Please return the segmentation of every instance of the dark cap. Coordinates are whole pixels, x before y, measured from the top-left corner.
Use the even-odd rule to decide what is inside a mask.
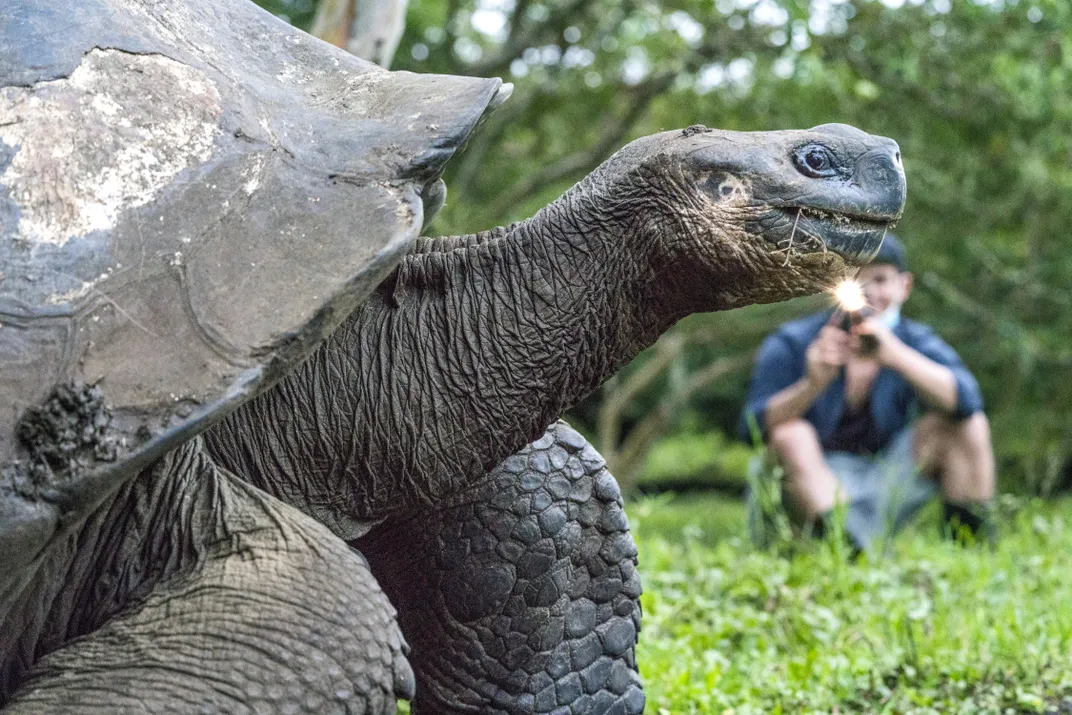
[[[887,232],[879,250],[875,257],[869,262],[872,264],[886,264],[895,266],[899,271],[904,272],[908,270],[907,255],[904,247],[900,240],[892,233]]]

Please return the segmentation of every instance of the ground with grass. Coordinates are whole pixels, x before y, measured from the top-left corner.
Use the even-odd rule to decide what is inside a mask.
[[[744,505],[718,496],[692,496],[643,499],[628,509],[640,553],[644,618],[638,653],[651,712],[750,715],[828,713],[996,714],[1059,712],[1059,704],[1072,696],[1072,525],[1065,522],[1072,500],[1044,502],[1002,498],[1002,537],[996,549],[965,548],[940,540],[936,511],[925,512],[914,526],[881,552],[851,564],[839,542],[779,543],[765,550],[753,548],[746,537]]]

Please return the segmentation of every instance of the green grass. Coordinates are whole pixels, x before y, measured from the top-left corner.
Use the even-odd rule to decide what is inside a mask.
[[[924,514],[913,528],[895,539],[885,555],[851,565],[834,544],[813,542],[768,551],[754,549],[746,540],[743,505],[708,495],[642,500],[629,507],[644,583],[644,624],[637,653],[652,713],[706,713],[734,715],[833,713],[1037,713],[1072,694],[1072,526],[1063,520],[1072,502],[1004,501],[1001,538],[996,550],[960,547],[940,540],[934,509]]]

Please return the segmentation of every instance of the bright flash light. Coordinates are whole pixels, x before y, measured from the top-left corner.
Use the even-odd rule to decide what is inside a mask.
[[[863,309],[866,305],[866,301],[861,284],[857,281],[852,279],[846,279],[837,285],[833,292],[835,298],[842,309],[848,312],[857,312]]]

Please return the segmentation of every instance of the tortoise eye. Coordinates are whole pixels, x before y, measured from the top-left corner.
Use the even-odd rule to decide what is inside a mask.
[[[837,158],[826,148],[820,145],[807,145],[796,150],[794,157],[794,162],[801,173],[814,178],[824,178],[839,175]]]
[[[809,168],[813,169],[815,171],[821,171],[828,168],[829,163],[827,158],[822,152],[815,150],[810,150],[805,155],[804,159]]]

